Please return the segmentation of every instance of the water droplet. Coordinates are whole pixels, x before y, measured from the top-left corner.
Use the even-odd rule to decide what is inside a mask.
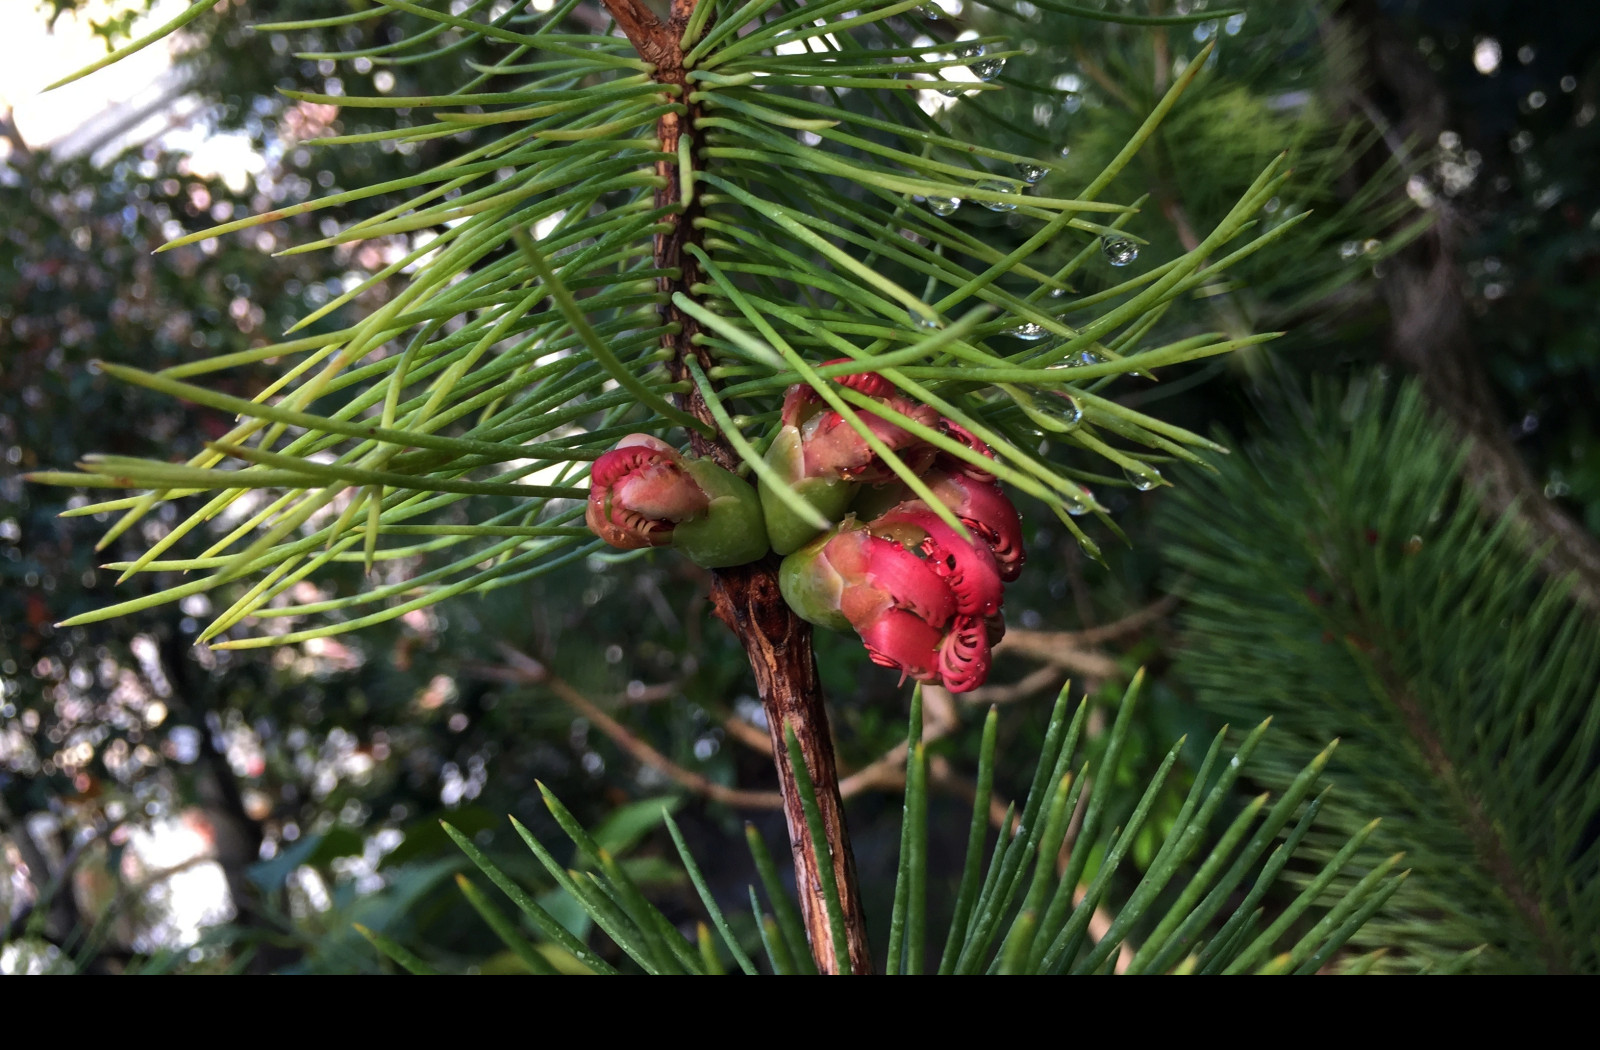
[[[1136,468],[1125,468],[1124,473],[1131,485],[1137,490],[1143,492],[1150,491],[1163,483],[1163,479],[1158,470],[1145,464],[1141,464]]]
[[[1059,148],[1058,154],[1060,157],[1065,158],[1071,153],[1071,145],[1064,145]]]
[[[1131,241],[1124,238],[1113,238],[1105,238],[1102,243],[1102,252],[1109,263],[1113,266],[1120,267],[1129,265],[1137,259],[1139,252],[1138,246]]]
[[[1028,321],[1006,330],[1004,334],[1011,337],[1027,341],[1036,341],[1047,337],[1050,332],[1042,325],[1034,322]]]
[[[914,309],[908,309],[908,316],[912,324],[920,328],[929,329],[936,329],[943,326],[938,320],[926,317]]]
[[[926,198],[927,205],[930,211],[939,216],[948,216],[958,210],[962,202],[961,197],[951,197],[931,196]]]
[[[977,189],[1014,196],[1018,196],[1018,189],[1015,183],[1003,180],[991,179],[977,184]],[[983,207],[996,212],[1004,212],[1013,211],[1017,205],[1015,201],[1009,201],[1003,200],[978,200]]]
[[[1016,169],[1023,180],[1030,185],[1035,184],[1042,180],[1049,170],[1041,165],[1029,163],[1017,163]]]
[[[1052,288],[1049,293],[1051,298],[1061,298],[1067,294],[1067,289],[1057,287],[1059,288]]]
[[[1092,492],[1086,487],[1079,486],[1079,494],[1063,494],[1062,501],[1068,514],[1075,517],[1090,513],[1094,508],[1094,498]]]
[[[969,68],[976,77],[983,81],[988,81],[993,79],[1001,73],[1006,63],[1006,57],[986,57],[972,63]],[[979,54],[984,54],[985,49],[980,47]]]
[[[943,10],[935,3],[928,3],[916,9],[916,13],[921,17],[930,21],[942,21],[945,17]]]
[[[1068,427],[1076,427],[1084,417],[1082,407],[1076,399],[1067,394],[1054,394],[1038,400],[1035,405],[1036,409]]]
[[[1361,245],[1353,240],[1343,242],[1339,249],[1339,255],[1342,260],[1351,260],[1357,257],[1361,251]]]
[[[1105,359],[1094,350],[1086,349],[1070,356],[1057,365],[1049,367],[1056,369],[1067,369],[1094,365],[1103,363]]]
[[[952,51],[953,57],[959,62],[966,62],[967,60],[979,58],[984,54],[984,48],[980,44],[964,42],[958,42]]]
[[[1420,535],[1412,535],[1408,540],[1404,546],[1404,552],[1408,555],[1413,555],[1419,553],[1422,549],[1424,545],[1424,541]]]

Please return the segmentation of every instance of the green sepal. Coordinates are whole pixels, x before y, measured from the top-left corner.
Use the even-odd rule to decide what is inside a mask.
[[[779,571],[780,593],[793,612],[810,623],[840,631],[850,631],[851,624],[839,610],[840,600],[844,587],[844,580],[822,556],[823,546],[838,533],[834,530],[823,534],[784,558]]]
[[[784,426],[767,452],[766,459],[783,477],[791,479],[789,488],[830,521],[838,522],[848,509],[858,487],[856,483],[840,479],[802,477],[801,437],[796,427]],[[800,518],[779,496],[763,478],[759,484],[759,494],[768,537],[775,552],[786,556],[796,551],[819,534],[813,523]]]
[[[761,501],[749,483],[709,460],[684,458],[683,467],[711,498],[706,516],[677,524],[672,533],[674,546],[692,561],[704,568],[721,568],[745,564],[763,558],[769,548]]]

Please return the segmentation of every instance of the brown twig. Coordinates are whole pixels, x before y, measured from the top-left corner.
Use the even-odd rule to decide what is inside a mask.
[[[552,673],[539,661],[502,643],[498,648],[508,663],[505,672],[493,676],[545,686],[607,736],[637,761],[659,771],[683,787],[719,802],[747,808],[773,809],[781,806],[781,798],[774,792],[749,791],[726,787],[677,764],[623,726],[564,679]]]
[[[507,663],[502,666],[464,664],[463,673],[476,677],[546,687],[641,764],[657,770],[684,788],[717,802],[744,808],[773,809],[782,807],[781,793],[729,788],[681,766],[637,736],[569,682],[550,672],[542,662],[505,644],[498,646]],[[904,789],[907,746],[901,741],[865,767],[840,780],[840,794],[847,798],[871,791]],[[732,715],[723,722],[730,735],[770,758],[774,745],[768,733]],[[923,739],[930,742],[948,735],[960,725],[949,702],[942,711],[937,704],[928,704],[924,710],[939,712],[926,720]],[[953,776],[944,776],[945,782],[953,782]]]
[[[1062,675],[1061,669],[1051,664],[1047,664],[1030,673],[1013,684],[983,686],[964,694],[961,699],[970,704],[1006,704],[1032,696],[1048,688],[1058,688]]]
[[[1009,629],[1001,645],[1017,639],[1027,639],[1029,647],[1041,645],[1048,641],[1066,647],[1078,647],[1096,645],[1124,637],[1164,618],[1177,607],[1178,599],[1175,594],[1169,594],[1148,605],[1107,624],[1078,631],[1043,632],[1024,629]]]
[[[1114,677],[1121,672],[1115,660],[1101,652],[1080,647],[1074,643],[1070,632],[1008,630],[1006,636],[996,648],[996,652],[1008,652],[1031,657],[1055,667],[1078,673],[1093,679],[1105,679]]]

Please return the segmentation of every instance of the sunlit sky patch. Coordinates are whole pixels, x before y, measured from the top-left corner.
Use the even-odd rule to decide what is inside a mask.
[[[172,57],[181,40],[161,41],[85,78],[47,93],[46,85],[106,55],[105,43],[92,34],[91,22],[121,7],[115,0],[93,0],[82,13],[62,15],[51,30],[32,0],[0,0],[0,112],[9,111],[23,140],[33,149],[49,147],[67,155],[108,150],[157,138],[166,149],[187,154],[194,174],[220,176],[235,190],[243,189],[245,174],[260,171],[263,163],[242,134],[217,134],[196,102],[183,96],[181,83],[173,70]],[[138,36],[171,19],[187,7],[185,0],[156,0],[150,12],[132,30]]]

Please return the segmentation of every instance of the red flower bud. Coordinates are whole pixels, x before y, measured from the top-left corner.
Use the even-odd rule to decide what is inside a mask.
[[[985,546],[964,541],[921,502],[908,502],[866,526],[851,521],[786,558],[779,576],[784,596],[798,614],[814,623],[837,628],[847,623],[860,634],[872,660],[923,682],[940,682],[954,691],[965,691],[983,684],[990,662],[990,622],[998,620],[1002,584],[993,558]]]
[[[800,426],[805,472],[808,477],[833,477],[872,483],[891,480],[896,476],[877,456],[864,437],[837,412],[825,410],[817,413]],[[909,431],[868,411],[857,412],[861,423],[890,450],[900,454],[915,471],[924,470],[933,458],[933,451]],[[901,397],[880,398],[882,403],[910,419],[927,426],[934,425],[939,417],[933,409]]]
[[[865,528],[838,532],[825,548],[829,563],[845,582],[838,601],[839,610],[857,630],[891,608],[901,608],[913,613],[936,627],[948,622],[956,610],[956,600],[949,586],[925,560],[920,551],[908,549],[892,538],[880,537]]]
[[[893,479],[893,472],[880,462],[866,440],[841,414],[827,407],[815,389],[800,383],[787,391],[781,415],[782,424],[799,428],[805,478],[834,478],[855,481],[875,482]],[[866,395],[925,426],[933,427],[940,418],[935,410],[897,395],[894,385],[875,373],[860,373],[833,380],[840,385]],[[915,455],[910,463],[916,471],[926,468],[934,452],[907,430],[871,412],[862,409],[856,414],[869,431],[891,450]],[[842,363],[848,359],[839,359],[825,364]]]
[[[822,408],[824,403],[817,391],[807,383],[793,385],[787,390],[781,413],[781,422],[785,425],[799,425]],[[855,390],[870,397],[882,398],[894,395],[897,389],[891,383],[876,373],[866,372],[837,377],[831,380],[841,386]],[[849,358],[840,358],[824,362],[822,367],[851,363]]]
[[[619,445],[596,460],[591,470],[591,489],[586,511],[586,523],[604,542],[624,550],[671,544],[674,526],[706,514],[711,498],[687,471],[680,453],[664,442],[648,435],[636,434],[623,438]]]

